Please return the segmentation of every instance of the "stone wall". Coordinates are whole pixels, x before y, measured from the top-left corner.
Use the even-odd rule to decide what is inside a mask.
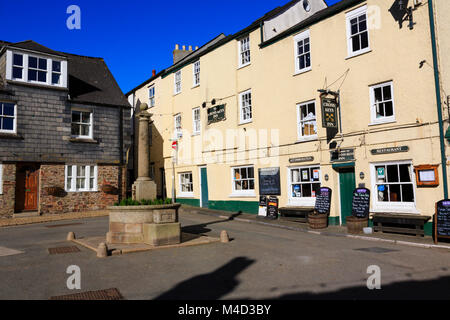
[[[122,170],[117,166],[98,166],[98,191],[94,192],[64,192],[60,195],[56,196],[49,195],[46,188],[53,186],[64,188],[65,180],[65,166],[56,164],[48,165],[43,163],[40,170],[40,190],[39,192],[40,214],[50,214],[87,211],[102,210],[112,205],[119,200],[119,196],[122,192],[122,188],[119,187],[120,174]],[[110,184],[118,190],[117,194],[107,194],[101,191],[101,186],[106,183]]]
[[[6,216],[10,216],[14,213],[15,203],[15,197],[16,175],[16,164],[3,164],[3,194],[0,195],[0,217]]]

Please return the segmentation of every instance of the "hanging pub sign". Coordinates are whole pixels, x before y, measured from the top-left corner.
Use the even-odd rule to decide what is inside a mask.
[[[328,214],[330,213],[331,201],[332,190],[329,188],[325,187],[321,187],[316,195],[315,211],[320,214]]]
[[[321,99],[322,109],[322,124],[323,128],[338,128],[337,113],[338,104],[336,98],[323,98]]]
[[[434,232],[435,238],[435,243],[438,243],[438,238],[446,238],[450,239],[450,199],[440,201],[436,205],[436,210],[434,224],[435,228]]]
[[[270,196],[268,199],[267,210],[267,218],[270,219],[274,220],[278,219],[278,212],[279,202],[278,197],[274,196]]]
[[[353,191],[352,207],[352,216],[359,218],[368,218],[370,209],[370,190],[369,190],[365,188],[358,188]]]
[[[265,168],[263,169],[259,169],[259,187],[260,191],[259,194],[267,196],[268,195],[281,195],[280,178],[280,168]]]
[[[212,107],[207,110],[207,120],[208,125],[225,120],[226,120],[225,115],[225,104],[223,105],[219,105]]]

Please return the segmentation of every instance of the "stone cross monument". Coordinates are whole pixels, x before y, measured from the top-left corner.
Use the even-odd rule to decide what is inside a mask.
[[[133,200],[141,201],[142,200],[153,200],[157,197],[156,184],[150,177],[150,157],[149,134],[149,124],[153,123],[150,120],[152,115],[148,111],[148,105],[144,102],[140,107],[140,111],[137,115],[139,122],[138,149],[138,177],[132,187],[133,193]]]

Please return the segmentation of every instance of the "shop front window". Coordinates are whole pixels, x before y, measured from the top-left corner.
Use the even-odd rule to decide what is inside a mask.
[[[291,168],[289,169],[290,189],[290,202],[293,203],[302,204],[306,206],[314,206],[315,202],[316,195],[317,195],[321,186],[320,175],[320,167],[316,166],[311,167],[303,167]]]

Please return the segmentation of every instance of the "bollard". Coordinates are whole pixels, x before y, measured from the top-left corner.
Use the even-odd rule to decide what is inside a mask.
[[[223,230],[220,235],[220,239],[222,243],[228,243],[230,241],[229,238],[227,231]]]
[[[100,258],[106,258],[108,254],[107,253],[108,250],[106,245],[103,241],[102,243],[100,243],[97,249],[97,257]]]
[[[75,239],[76,239],[74,232],[69,232],[67,236],[67,240],[70,241],[74,240]]]

